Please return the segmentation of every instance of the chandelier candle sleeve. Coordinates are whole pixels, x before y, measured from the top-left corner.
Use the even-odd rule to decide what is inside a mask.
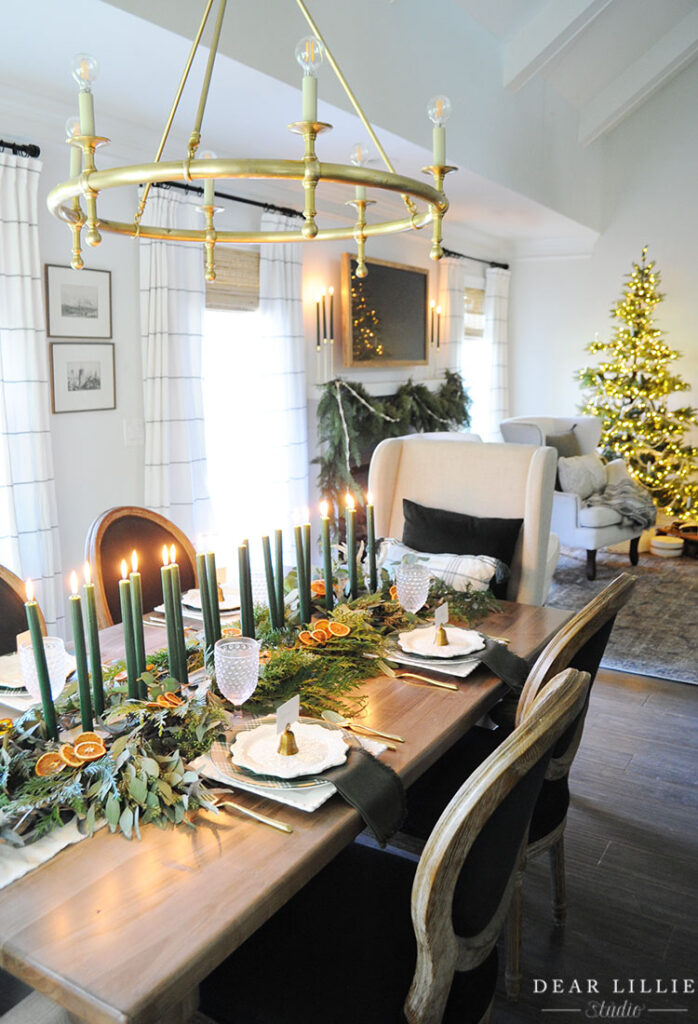
[[[334,596],[332,566],[331,553],[329,507],[327,502],[323,501],[320,506],[321,512],[321,532],[325,587],[325,593],[326,609],[328,612],[333,610],[334,604]]]
[[[350,596],[352,600],[358,598],[358,579],[356,553],[356,512],[353,499],[351,495],[347,493],[345,516],[346,524],[347,556]]]
[[[140,678],[145,670],[146,662],[143,617],[142,585],[141,574],[138,570],[138,557],[135,549],[131,555],[132,569],[129,578],[131,583],[133,623],[136,649],[137,671]],[[147,699],[145,683],[140,683],[141,699]]]
[[[205,557],[206,563],[206,576],[209,594],[209,599],[213,632],[215,642],[221,638],[220,606],[219,602],[216,564],[215,553],[211,551],[206,553]]]
[[[285,595],[284,590],[283,547],[283,531],[278,528],[275,532],[276,581],[277,593],[277,605],[279,617],[279,624],[282,628],[284,624]]]
[[[40,623],[38,605],[33,598],[33,586],[30,579],[26,584],[26,596],[25,611],[28,627],[30,632],[42,705],[43,715],[48,738],[58,740],[58,730],[50,683],[49,674]]]
[[[81,725],[83,731],[90,731],[93,726],[92,708],[91,704],[89,678],[81,599],[78,593],[78,585],[77,576],[74,571],[71,575],[71,585],[72,593],[69,598],[69,602],[78,685]]]
[[[177,667],[177,647],[171,578],[171,568],[169,564],[169,552],[165,545],[163,551],[163,565],[161,569],[161,578],[165,611],[167,638],[169,674],[176,679]]]
[[[70,148],[70,160],[69,171],[71,179],[76,177],[81,173],[82,167],[82,152],[78,144],[72,144],[70,141],[80,135],[80,122],[78,117],[69,117],[65,123],[66,140]]]
[[[376,555],[375,532],[375,522],[374,505],[370,492],[366,497],[367,552],[369,568],[369,587],[372,593],[377,590],[377,574]]]
[[[309,603],[307,600],[307,583],[305,577],[305,557],[302,531],[302,527],[299,525],[294,528],[294,533],[296,552],[297,572],[297,576],[299,599],[299,608],[300,620],[302,625],[307,625],[310,619],[310,612]]]
[[[119,593],[122,617],[127,679],[128,698],[133,699],[139,699],[138,678],[133,620],[131,584],[127,577],[128,573],[127,564],[124,559],[121,564],[121,571],[122,577],[119,581]]]
[[[251,570],[248,545],[246,541],[238,547],[240,602],[241,610],[241,627],[243,636],[255,640],[255,629],[252,593]]]
[[[95,715],[100,716],[104,710],[103,672],[102,667],[94,584],[91,581],[90,567],[87,561],[84,567],[84,583],[83,590],[85,602],[88,635],[93,707]]]
[[[196,559],[198,582],[204,627],[206,650],[212,649],[216,641],[214,632],[210,602],[210,598],[207,575],[206,560],[204,553],[197,553]]]
[[[172,544],[170,552],[170,563],[172,599],[174,615],[178,673],[175,678],[183,685],[188,683],[186,644],[184,630],[182,611],[181,586],[179,567],[176,561],[176,548]]]

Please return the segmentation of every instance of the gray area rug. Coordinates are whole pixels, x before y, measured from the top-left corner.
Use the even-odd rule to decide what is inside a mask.
[[[638,582],[628,603],[617,617],[602,663],[607,668],[663,678],[698,685],[698,623],[695,615],[698,604],[698,559],[686,558],[664,559],[648,554],[641,555],[638,566],[632,567],[627,556],[601,551],[597,553],[597,578],[593,581],[587,580],[585,572],[586,555],[584,551],[564,548],[560,557],[546,605],[578,610],[623,571],[637,576]]]

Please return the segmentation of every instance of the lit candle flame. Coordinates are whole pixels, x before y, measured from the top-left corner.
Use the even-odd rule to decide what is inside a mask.
[[[330,286],[328,290],[330,296],[333,296],[334,294],[334,287],[332,286]]]
[[[75,571],[71,572],[70,581],[71,590],[73,595],[77,595],[78,591],[78,582],[77,575]]]
[[[162,553],[163,561],[163,565],[166,566],[169,564],[169,555],[167,546],[163,545]]]
[[[84,582],[89,585],[91,582],[91,571],[89,561],[85,561],[83,570],[84,576]]]
[[[372,492],[367,492],[366,495],[366,501],[368,505],[373,505],[373,497]]]
[[[34,587],[32,579],[27,579],[25,583],[25,587],[26,597],[27,602],[33,602],[34,598]]]
[[[436,307],[436,312],[437,316],[440,316],[441,314],[441,307],[442,306],[438,305]]]
[[[126,580],[128,575],[128,568],[126,560],[122,558],[121,565],[121,575],[122,579]]]
[[[429,307],[433,310],[435,308],[436,304],[435,300],[431,299],[429,303]]]
[[[353,496],[348,492],[347,492],[345,500],[346,504],[346,507],[353,510],[355,508],[355,504]]]
[[[329,506],[328,501],[324,500],[320,502],[320,508],[321,514],[324,518],[328,517],[329,511]]]
[[[170,547],[170,563],[174,565],[176,562],[176,548],[173,543]]]
[[[138,556],[135,548],[132,552],[131,558],[132,572],[137,574],[138,568]]]

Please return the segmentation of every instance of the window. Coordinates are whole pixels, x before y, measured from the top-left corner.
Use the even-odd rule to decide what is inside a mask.
[[[485,319],[484,310],[485,280],[475,275],[467,277],[464,295],[464,331],[461,348],[461,373],[472,401],[471,410],[471,430],[476,433],[481,433],[486,429],[488,404],[490,393],[490,362],[484,334]]]

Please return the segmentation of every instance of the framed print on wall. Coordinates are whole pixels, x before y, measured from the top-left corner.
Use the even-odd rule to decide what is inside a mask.
[[[348,367],[414,365],[427,364],[427,307],[428,273],[426,269],[377,260],[366,259],[368,274],[364,279],[356,276],[356,257],[345,252],[342,257],[342,305],[344,365]]]
[[[76,271],[69,267],[46,264],[45,269],[47,331],[48,337],[61,338],[112,338],[111,307],[111,271],[85,270]]]
[[[84,343],[55,342],[50,345],[51,395],[53,413],[61,413],[116,409],[115,392],[115,372],[114,343]]]

